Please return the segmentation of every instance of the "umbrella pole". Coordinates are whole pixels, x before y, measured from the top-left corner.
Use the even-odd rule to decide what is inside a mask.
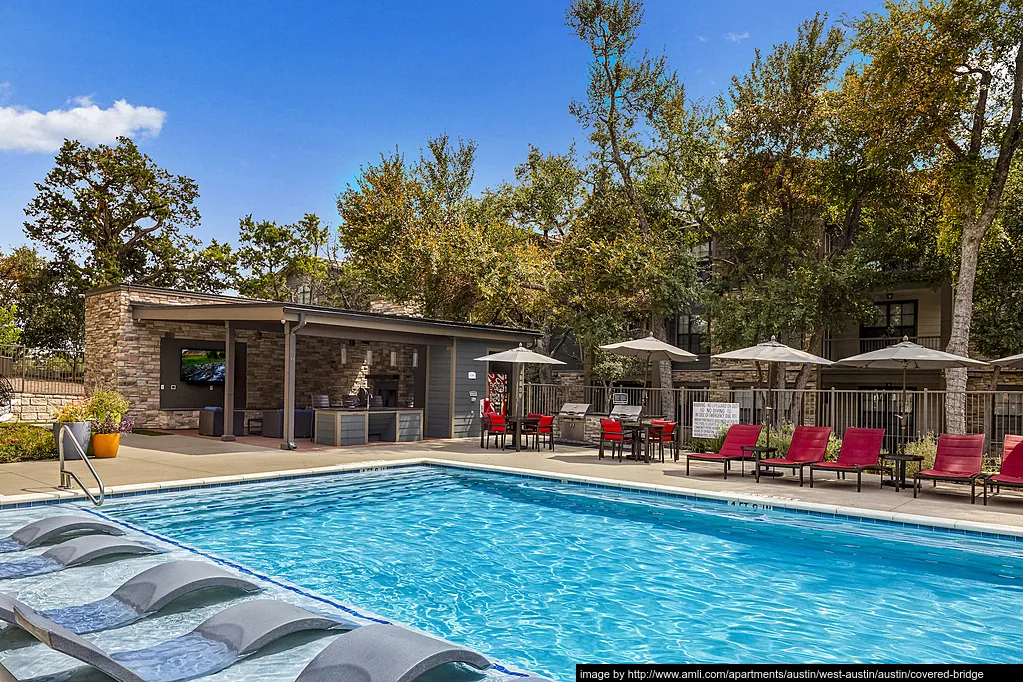
[[[903,363],[902,401],[900,406],[901,410],[900,428],[901,434],[901,454],[905,456],[906,436],[906,424],[907,412],[906,408],[907,388],[907,364]]]

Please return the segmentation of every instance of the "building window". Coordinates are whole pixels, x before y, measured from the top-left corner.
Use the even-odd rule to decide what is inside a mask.
[[[709,345],[709,326],[707,320],[699,314],[684,314],[677,317],[677,337],[676,346],[695,354],[706,354],[710,352]]]
[[[708,241],[701,242],[692,247],[692,252],[698,263],[702,263],[709,262],[712,256],[712,243],[709,239]]]
[[[302,285],[298,287],[297,293],[298,303],[304,305],[308,305],[312,303],[312,287],[308,285]]]
[[[861,326],[861,339],[894,339],[901,340],[904,335],[913,338],[917,337],[917,301],[887,301],[875,303],[874,307],[875,311],[874,318],[869,324]]]

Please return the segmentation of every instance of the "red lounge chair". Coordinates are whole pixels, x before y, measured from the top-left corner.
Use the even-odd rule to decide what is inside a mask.
[[[535,428],[534,437],[536,449],[540,450],[540,438],[543,437],[544,446],[552,451],[554,450],[553,429],[553,425],[554,417],[549,415],[537,414],[538,423]]]
[[[659,448],[660,460],[663,464],[664,458],[665,445],[667,442],[669,449],[669,453],[673,455],[676,462],[678,459],[677,441],[675,437],[676,422],[660,420],[652,420],[652,425],[658,428],[650,430],[650,439],[651,443],[657,443]]]
[[[805,467],[822,462],[826,453],[827,445],[830,437],[831,427],[799,426],[794,431],[788,451],[784,457],[763,459],[757,460],[755,468],[756,481],[759,482],[761,468],[789,468],[794,471],[798,469],[800,488],[804,483],[804,475],[803,471]]]
[[[971,482],[971,503],[975,503],[975,488],[976,482],[981,473],[984,444],[984,434],[961,435],[943,434],[939,438],[934,468],[917,472],[914,476],[914,499],[918,496],[921,480],[932,480],[935,488],[938,481]]]
[[[487,419],[484,424],[484,430],[483,435],[485,439],[487,449],[489,449],[490,436],[493,434],[496,448],[498,436],[501,436],[501,447],[504,448],[507,431],[507,424],[504,416],[496,413],[491,413],[487,415]]]
[[[603,458],[604,454],[604,443],[607,442],[611,443],[611,457],[614,458],[614,452],[616,445],[618,450],[619,462],[623,457],[624,444],[632,442],[631,434],[625,432],[620,422],[613,419],[603,418],[600,420],[601,426],[601,438],[599,448],[598,458]]]
[[[753,425],[734,424],[729,428],[719,453],[689,453],[686,457],[686,475],[690,475],[690,461],[703,461],[721,463],[724,469],[724,477],[726,480],[730,463],[737,460],[741,462],[753,458],[752,453],[746,452],[741,448],[755,446],[763,426],[759,424]],[[742,474],[744,476],[744,464]]]
[[[983,502],[987,506],[988,492],[988,487],[992,488],[992,493],[999,493],[1002,486],[1014,488],[1023,488],[1023,436],[1011,435],[1006,435],[1003,448],[1003,456],[999,473],[987,477],[984,481]]]
[[[833,471],[841,473],[853,472],[857,473],[857,492],[861,492],[862,472],[870,470],[877,470],[882,472],[882,488],[883,486],[883,472],[887,471],[890,477],[895,477],[891,469],[879,463],[884,434],[884,428],[847,428],[845,432],[837,462],[824,462],[812,464],[809,469],[809,487],[814,488],[814,471]]]

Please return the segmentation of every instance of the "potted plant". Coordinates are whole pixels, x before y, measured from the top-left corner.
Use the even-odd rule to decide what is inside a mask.
[[[67,425],[71,434],[81,446],[83,450],[87,451],[90,444],[91,428],[90,419],[91,415],[89,401],[84,399],[69,402],[54,411],[55,422],[53,428],[54,441],[59,450],[60,446],[59,436],[62,426]],[[80,455],[69,438],[65,435],[64,452],[66,459],[80,459]]]
[[[123,417],[128,408],[128,401],[116,391],[102,390],[94,393],[89,402],[91,421],[93,452],[97,458],[111,458],[116,456],[119,446],[121,433],[130,432],[134,424],[132,419]]]
[[[96,458],[111,458],[116,457],[119,447],[121,433],[131,433],[135,421],[130,417],[124,417],[118,420],[112,415],[108,415],[103,421],[95,420],[91,421],[93,453]]]

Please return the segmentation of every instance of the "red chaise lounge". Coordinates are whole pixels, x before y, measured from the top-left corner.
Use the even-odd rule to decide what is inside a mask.
[[[862,491],[862,472],[872,470],[882,471],[882,488],[883,486],[883,472],[887,471],[890,477],[894,477],[891,468],[880,464],[880,457],[884,434],[884,428],[846,428],[837,462],[823,462],[811,465],[809,471],[810,488],[814,488],[814,471],[833,471],[841,473],[857,473],[857,493]]]
[[[804,483],[804,475],[803,471],[805,467],[822,462],[824,458],[831,432],[831,427],[799,426],[794,430],[790,446],[784,457],[761,459],[757,460],[755,467],[756,482],[759,482],[761,469],[774,468],[788,468],[794,471],[798,469],[800,488]]]
[[[918,496],[921,480],[931,480],[935,488],[938,481],[957,482],[971,482],[971,503],[975,503],[975,489],[977,480],[981,474],[984,444],[984,434],[957,435],[951,434],[942,434],[939,438],[934,466],[933,468],[917,472],[914,476],[914,499]]]
[[[1004,440],[1003,455],[999,473],[988,476],[984,481],[983,502],[987,505],[989,486],[993,493],[999,493],[1002,486],[1014,488],[1023,488],[1023,436],[1011,435],[1006,435]]]
[[[689,453],[686,457],[686,475],[690,475],[690,461],[702,461],[719,463],[723,465],[724,471],[724,477],[726,480],[731,461],[741,461],[754,458],[752,454],[743,450],[744,447],[752,447],[756,445],[762,428],[760,424],[753,425],[733,424],[728,430],[720,451],[716,453]]]

